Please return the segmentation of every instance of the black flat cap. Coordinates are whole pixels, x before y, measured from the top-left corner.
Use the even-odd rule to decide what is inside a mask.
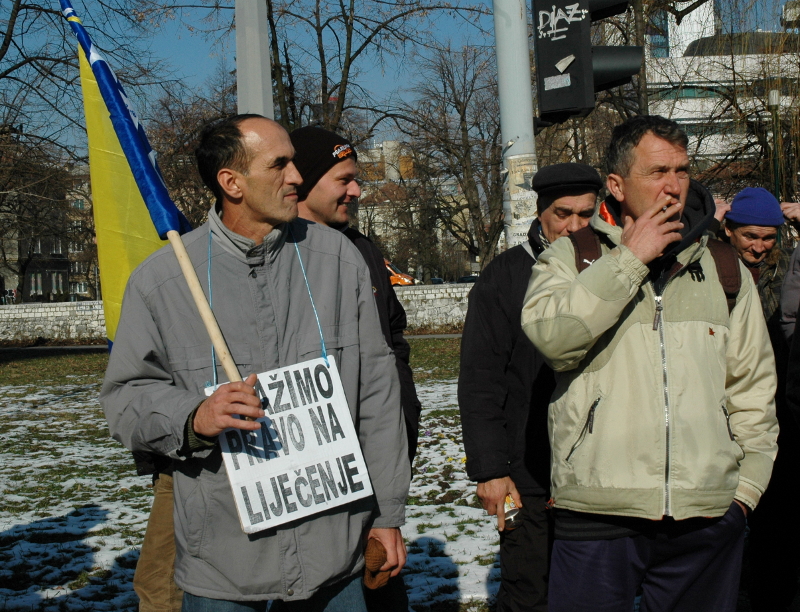
[[[599,192],[604,185],[597,171],[591,166],[578,163],[561,163],[543,167],[535,174],[532,180],[532,188],[539,195],[557,190],[572,191],[579,190],[584,188],[588,191]]]

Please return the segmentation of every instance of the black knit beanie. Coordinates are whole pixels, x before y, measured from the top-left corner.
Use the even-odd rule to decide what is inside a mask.
[[[355,149],[346,139],[330,131],[319,127],[307,126],[292,131],[290,136],[295,152],[294,163],[303,179],[303,184],[297,187],[298,196],[301,201],[305,199],[316,184],[334,165],[351,157],[357,159]]]

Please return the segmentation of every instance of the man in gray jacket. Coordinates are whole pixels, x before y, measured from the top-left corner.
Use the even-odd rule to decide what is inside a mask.
[[[218,200],[206,224],[183,238],[199,277],[207,280],[205,289],[236,364],[247,380],[223,385],[207,398],[202,390],[216,380],[218,366],[171,247],[165,247],[147,259],[129,278],[120,323],[100,398],[113,436],[132,450],[149,451],[174,458],[176,581],[184,591],[184,612],[265,610],[268,600],[282,600],[283,609],[336,611],[365,609],[358,576],[363,566],[363,537],[379,539],[388,553],[384,568],[397,575],[405,562],[405,549],[400,532],[410,477],[395,359],[383,340],[366,264],[340,232],[296,219],[299,175],[292,162],[294,151],[287,133],[276,123],[257,115],[240,115],[205,128],[196,154],[201,176]],[[261,424],[236,417],[260,418],[264,413],[253,386],[256,374],[319,357],[324,349],[336,361],[375,495],[252,535],[243,534],[216,436],[229,428],[254,432]]]

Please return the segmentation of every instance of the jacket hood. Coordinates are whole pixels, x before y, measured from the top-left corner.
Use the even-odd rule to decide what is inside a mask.
[[[707,231],[711,222],[714,218],[715,206],[713,198],[708,189],[695,179],[691,179],[686,203],[681,218],[684,225],[680,232],[682,240],[671,244],[657,261],[673,257],[701,238]],[[621,227],[621,204],[610,194],[599,207],[592,224],[597,229],[607,234],[610,233],[603,228],[603,223],[597,223],[598,218],[609,225]]]

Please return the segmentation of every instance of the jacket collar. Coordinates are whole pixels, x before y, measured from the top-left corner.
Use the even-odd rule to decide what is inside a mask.
[[[532,222],[527,235],[528,240],[536,257],[538,257],[546,249],[541,239],[541,224],[538,218]]]
[[[264,239],[260,245],[251,239],[242,236],[229,229],[222,221],[219,211],[215,205],[209,212],[208,219],[211,232],[223,249],[252,266],[263,265],[268,254],[271,262],[276,258],[285,241],[288,228],[290,224],[284,223],[274,228]]]

